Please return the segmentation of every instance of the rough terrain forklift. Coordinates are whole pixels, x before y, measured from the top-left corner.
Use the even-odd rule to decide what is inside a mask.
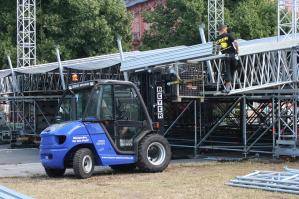
[[[169,143],[163,136],[159,135],[155,129],[143,100],[137,88],[133,83],[125,81],[104,80],[98,82],[91,91],[84,115],[82,120],[65,122],[52,125],[45,129],[41,134],[40,157],[46,172],[49,177],[59,177],[63,176],[67,168],[73,168],[76,178],[88,178],[93,174],[95,166],[110,166],[113,170],[120,171],[132,171],[137,168],[146,172],[162,172],[169,164],[171,157],[171,151]]]

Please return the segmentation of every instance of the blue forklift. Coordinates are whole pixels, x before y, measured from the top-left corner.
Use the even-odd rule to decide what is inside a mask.
[[[113,170],[120,171],[133,171],[138,168],[140,170],[146,172],[161,172],[167,168],[171,158],[171,149],[167,139],[160,135],[157,130],[159,125],[153,124],[141,95],[135,84],[126,81],[106,80],[102,80],[93,86],[82,119],[74,121],[68,121],[52,125],[47,128],[41,133],[40,156],[41,162],[44,167],[46,172],[49,177],[62,177],[68,168],[72,168],[76,177],[81,179],[88,178],[93,174],[95,166],[110,166]]]

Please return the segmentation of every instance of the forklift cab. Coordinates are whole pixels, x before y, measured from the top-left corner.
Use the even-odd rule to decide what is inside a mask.
[[[95,86],[91,92],[89,101],[83,118],[84,122],[99,122],[105,129],[110,140],[119,153],[127,153],[134,152],[134,139],[143,132],[148,131],[152,131],[152,123],[144,103],[141,96],[137,90],[137,88],[134,84],[129,82],[109,81],[106,82],[102,82]]]

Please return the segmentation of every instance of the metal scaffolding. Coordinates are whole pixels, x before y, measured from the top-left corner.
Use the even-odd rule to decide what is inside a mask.
[[[224,0],[208,0],[208,40],[210,41],[214,41],[218,35],[218,30],[217,30],[219,25],[224,24]]]
[[[277,6],[278,14],[278,40],[292,38],[296,38],[297,36],[299,26],[299,1],[297,0],[278,0]],[[286,37],[281,37],[281,36],[285,36]]]
[[[238,187],[257,189],[259,189],[276,192],[281,192],[295,194],[299,194],[299,170],[295,169],[290,169],[286,167],[285,167],[284,171],[280,172],[274,171],[255,171],[247,175],[243,176],[238,176],[234,179],[229,181],[228,185]]]
[[[294,157],[299,155],[297,147],[298,113],[294,105],[298,104],[298,100],[289,96],[266,95],[260,96],[238,96],[214,97],[206,97],[204,102],[194,100],[180,105],[179,112],[175,113],[170,108],[171,113],[177,117],[172,118],[173,122],[169,123],[165,135],[173,147],[189,148],[193,150],[196,156],[198,152],[207,150],[214,151],[227,151],[238,152],[242,154],[246,157],[249,153],[271,154],[275,156],[285,155]]]
[[[17,67],[37,65],[36,64],[36,1],[34,0],[17,0]]]
[[[30,67],[23,67],[0,70],[0,102],[10,104],[9,119],[16,125],[11,129],[38,134],[42,127],[38,124],[48,125],[55,122],[55,113],[48,111],[58,109],[62,96],[73,81],[73,74],[77,83],[83,83],[90,80],[109,79],[124,80],[124,72],[128,72],[130,80],[138,85],[153,120],[161,123],[160,132],[166,136],[173,147],[182,147],[192,149],[195,155],[200,152],[211,151],[234,151],[246,156],[251,153],[261,153],[279,155],[299,156],[297,147],[298,119],[298,83],[299,69],[298,64],[299,40],[289,39],[278,42],[276,37],[240,42],[239,66],[234,75],[233,88],[230,93],[224,94],[219,92],[224,86],[223,74],[225,71],[227,55],[213,55],[213,47],[211,43],[192,46],[182,46],[145,52],[136,52],[124,53],[126,59],[122,60],[118,54],[106,55],[74,60],[62,61],[57,50],[57,62]],[[157,87],[162,88],[163,94],[163,119],[159,119],[156,105]],[[208,69],[207,61],[211,62],[212,73],[207,73]],[[215,83],[210,81],[209,75],[214,75]]]
[[[289,41],[283,41],[275,43],[270,42],[253,45],[249,45],[246,50],[245,47],[240,53],[237,70],[235,70],[233,77],[232,88],[229,93],[230,95],[250,92],[261,89],[269,88],[292,83],[298,81],[298,59],[299,57],[297,45],[298,41],[293,40]],[[190,63],[205,64],[208,59],[211,63],[212,67],[216,69],[214,73],[217,83],[217,87],[216,91],[220,94],[220,91],[224,89],[225,82],[223,74],[227,68],[229,58],[225,54],[187,61]]]

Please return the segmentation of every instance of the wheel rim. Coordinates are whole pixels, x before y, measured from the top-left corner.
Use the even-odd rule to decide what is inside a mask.
[[[93,165],[92,158],[88,155],[87,155],[85,156],[84,157],[82,162],[82,166],[85,173],[90,173],[92,169],[92,163]]]
[[[147,150],[147,155],[148,161],[152,164],[156,166],[161,165],[164,161],[166,156],[166,152],[165,148],[162,144],[158,142],[155,142],[150,144]]]

